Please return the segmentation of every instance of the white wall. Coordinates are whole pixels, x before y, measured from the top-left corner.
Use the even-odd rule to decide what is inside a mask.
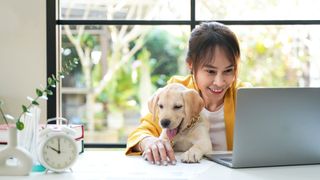
[[[16,117],[21,113],[21,105],[29,103],[26,97],[29,96],[35,97],[35,89],[41,84],[45,85],[46,79],[46,0],[1,0],[0,11],[0,83],[0,99],[5,101],[5,111]],[[46,102],[42,100],[40,102],[41,106],[42,121],[46,116]]]

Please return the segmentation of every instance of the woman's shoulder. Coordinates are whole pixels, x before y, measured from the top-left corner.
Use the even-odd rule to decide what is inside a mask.
[[[196,89],[195,84],[193,80],[193,79],[192,75],[188,75],[184,76],[175,75],[171,77],[167,82],[168,84],[173,83],[178,83],[182,84],[187,87],[190,88]]]
[[[171,83],[181,83],[190,81],[192,79],[191,76],[192,75],[183,76],[179,75],[175,75],[173,76],[168,80],[168,84]]]

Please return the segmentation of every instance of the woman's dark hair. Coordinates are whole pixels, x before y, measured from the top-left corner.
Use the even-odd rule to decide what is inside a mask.
[[[214,51],[216,47],[222,48],[225,53],[230,61],[234,66],[236,74],[237,75],[238,66],[238,62],[240,58],[240,49],[238,41],[236,36],[228,27],[223,24],[216,22],[203,22],[191,32],[191,36],[189,40],[189,46],[187,54],[187,59],[185,60],[189,63],[192,63],[192,72],[195,72],[202,65],[210,63],[214,55]]]

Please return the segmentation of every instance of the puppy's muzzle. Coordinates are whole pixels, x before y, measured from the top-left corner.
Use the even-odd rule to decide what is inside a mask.
[[[171,121],[168,119],[162,119],[160,123],[163,129],[164,128],[168,128],[170,125]]]

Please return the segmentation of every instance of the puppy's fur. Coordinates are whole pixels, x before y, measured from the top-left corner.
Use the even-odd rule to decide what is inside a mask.
[[[212,149],[209,131],[209,123],[200,113],[204,107],[204,103],[197,91],[187,88],[181,84],[176,83],[172,83],[158,90],[148,102],[149,111],[154,115],[153,120],[157,117],[159,118],[159,123],[163,130],[160,136],[160,138],[172,141],[173,143],[173,149],[176,151],[184,152],[181,157],[182,162],[190,163],[199,162],[205,153],[209,153]],[[196,118],[200,116],[200,118]]]

